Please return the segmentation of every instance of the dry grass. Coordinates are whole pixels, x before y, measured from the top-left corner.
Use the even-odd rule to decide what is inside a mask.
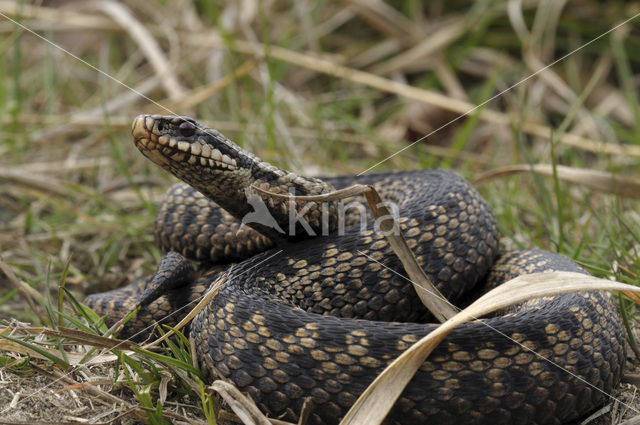
[[[0,318],[50,327],[75,325],[72,318],[55,313],[62,302],[70,313],[71,295],[59,291],[60,284],[77,297],[123,284],[152,271],[160,258],[151,230],[155,208],[172,179],[144,159],[131,144],[129,129],[133,116],[150,111],[194,116],[274,164],[304,174],[357,173],[369,170],[448,167],[483,185],[479,187],[496,212],[506,247],[542,247],[572,257],[597,276],[637,285],[640,268],[640,216],[638,212],[640,141],[639,71],[637,19],[599,37],[640,11],[640,3],[586,0],[486,1],[310,1],[144,2],[131,0],[122,2],[0,2],[0,12],[69,51],[64,52],[1,16],[0,117]],[[101,363],[73,371],[103,393],[77,388],[54,366],[36,356],[25,362],[24,348],[0,352],[0,408],[11,406],[11,414],[0,421],[78,422],[83,420],[160,423],[165,420],[206,423],[205,411],[216,403],[202,394],[195,379],[181,375],[164,359],[151,359],[138,371],[121,356],[117,364],[131,376],[114,375],[113,363]],[[77,349],[72,340],[51,338],[41,342],[56,355]],[[600,423],[620,423],[633,414],[614,402]],[[624,298],[620,303],[631,335],[635,335],[637,311]],[[625,383],[616,396],[638,407],[635,385]],[[27,393],[51,385],[37,395],[16,402],[12,393]],[[167,350],[179,357],[188,353],[187,346]],[[632,354],[627,369],[634,370],[636,358]]]

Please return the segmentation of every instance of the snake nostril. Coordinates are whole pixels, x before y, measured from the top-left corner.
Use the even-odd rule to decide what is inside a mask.
[[[179,131],[181,136],[186,137],[194,136],[196,128],[191,122],[185,121],[179,125]]]
[[[158,131],[163,131],[164,129],[164,123],[161,121],[159,122],[157,127]]]

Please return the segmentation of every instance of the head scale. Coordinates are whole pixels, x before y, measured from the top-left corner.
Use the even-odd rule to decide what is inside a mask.
[[[226,172],[235,172],[248,167],[255,161],[255,157],[242,149],[217,131],[201,126],[192,119],[178,116],[140,115],[133,121],[132,130],[135,145],[142,153],[154,162],[175,174],[180,178],[186,180],[181,169],[186,169],[189,173]]]

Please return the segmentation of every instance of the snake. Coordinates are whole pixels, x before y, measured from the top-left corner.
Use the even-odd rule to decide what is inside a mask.
[[[316,197],[355,184],[372,185],[391,208],[400,230],[425,273],[451,302],[462,308],[475,297],[518,275],[554,271],[587,272],[569,258],[543,250],[500,251],[498,225],[491,209],[471,184],[452,171],[434,169],[386,172],[332,177],[304,177],[277,167],[248,152],[218,132],[184,116],[139,115],[132,123],[133,142],[143,155],[181,180],[170,188],[154,222],[157,245],[165,254],[156,273],[126,287],[88,296],[85,303],[112,321],[140,305],[137,315],[120,331],[128,337],[143,338],[150,323],[175,324],[214,283],[224,280],[217,293],[193,319],[189,328],[199,368],[207,380],[224,379],[246,394],[270,417],[296,422],[306,404],[309,424],[337,424],[377,375],[397,357],[438,326],[403,273],[403,266],[362,199],[321,201]],[[383,421],[388,424],[560,424],[577,419],[606,402],[609,394],[620,382],[625,356],[623,328],[615,306],[606,294],[593,291],[561,294],[527,301],[484,318],[457,326],[425,360]],[[286,201],[268,194],[315,196],[316,201],[288,197]]]

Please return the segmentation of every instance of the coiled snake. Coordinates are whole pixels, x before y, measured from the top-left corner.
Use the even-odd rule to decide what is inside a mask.
[[[90,296],[86,302],[98,312],[116,319],[138,301],[146,286],[156,281],[171,282],[165,294],[154,293],[123,333],[129,335],[198,298],[234,262],[227,280],[211,303],[193,320],[190,328],[201,368],[210,380],[222,375],[252,397],[266,414],[295,421],[306,398],[313,404],[309,424],[336,424],[376,375],[411,344],[435,328],[410,283],[404,278],[401,264],[380,232],[354,212],[367,213],[353,205],[347,208],[337,202],[288,204],[247,190],[252,186],[283,194],[309,195],[325,193],[355,183],[374,184],[383,197],[398,206],[400,228],[422,267],[445,296],[462,306],[472,291],[479,292],[520,274],[551,270],[582,271],[576,264],[561,256],[542,251],[498,252],[498,231],[492,212],[471,186],[456,174],[438,169],[320,179],[301,177],[277,168],[247,152],[217,132],[186,118],[145,115],[135,118],[132,131],[136,146],[145,156],[183,180],[170,190],[156,220],[156,238],[163,251],[176,251],[165,258],[156,276],[115,291]],[[619,382],[624,356],[623,332],[614,305],[600,292],[563,294],[525,303],[498,316],[471,322],[454,330],[423,364],[387,417],[387,423],[552,424],[573,420],[606,401],[606,396]],[[197,273],[182,256],[201,262]],[[171,317],[167,323],[174,324],[180,317]]]

